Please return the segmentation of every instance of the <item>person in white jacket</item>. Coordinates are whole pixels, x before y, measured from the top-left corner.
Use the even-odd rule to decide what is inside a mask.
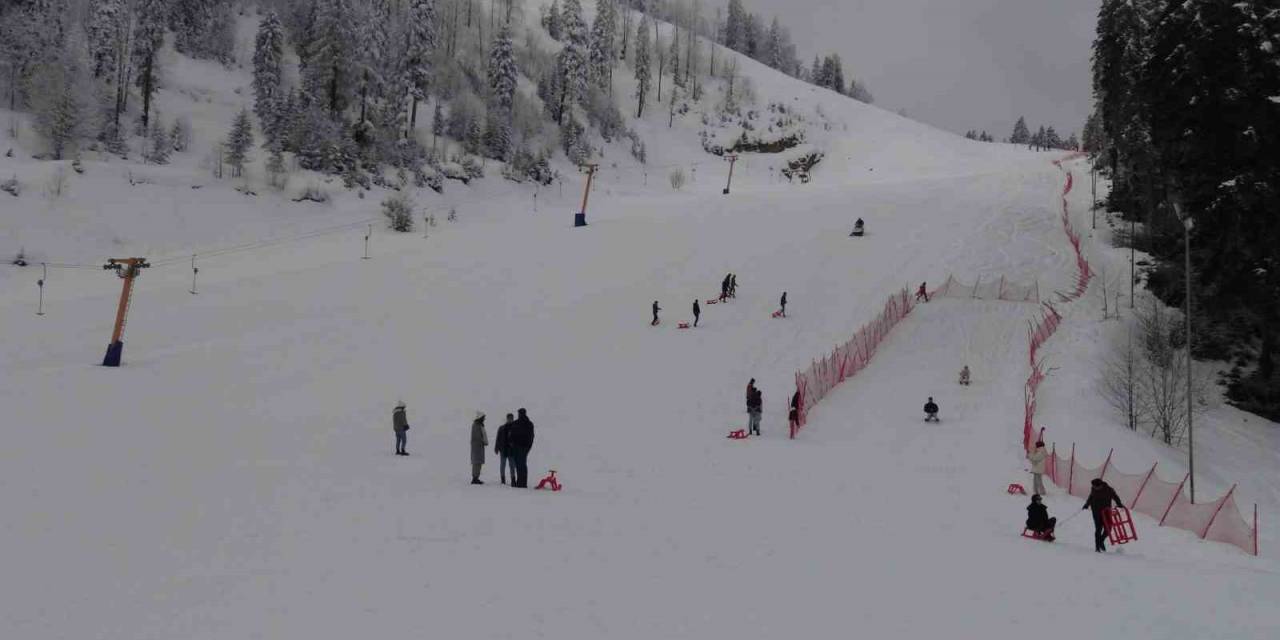
[[[1045,472],[1047,453],[1043,441],[1036,441],[1034,449],[1026,455],[1031,464],[1031,472],[1033,476],[1033,494],[1046,495],[1042,477]]]

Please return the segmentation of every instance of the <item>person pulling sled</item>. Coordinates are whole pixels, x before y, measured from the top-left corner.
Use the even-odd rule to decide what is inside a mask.
[[[787,293],[784,291],[782,294],[780,301],[780,316],[784,318],[786,317]]]
[[[1107,535],[1105,519],[1105,513],[1113,504],[1117,507],[1125,507],[1112,487],[1100,478],[1096,478],[1091,481],[1091,490],[1082,510],[1087,509],[1091,510],[1095,528],[1094,534],[1095,544],[1095,552],[1106,552],[1105,542]]]
[[[856,221],[852,231],[849,237],[862,237],[864,234],[864,221],[859,217]]]
[[[696,298],[693,302],[692,309],[694,320],[693,327],[697,327],[701,312],[700,305]]]
[[[652,305],[652,319],[651,326],[657,326],[659,323],[659,313],[661,310],[658,301],[655,300]]]
[[[915,300],[918,301],[924,300],[922,301],[926,303],[929,302],[927,287],[927,282],[922,282],[917,291],[915,295]]]
[[[925,422],[939,422],[938,414],[939,408],[932,397],[929,397],[923,408],[926,415]]]

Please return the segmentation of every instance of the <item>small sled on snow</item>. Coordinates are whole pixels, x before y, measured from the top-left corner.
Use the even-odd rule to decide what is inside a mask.
[[[781,309],[772,313],[772,318],[781,318],[783,317]]]
[[[1025,489],[1022,485],[1017,483],[1014,483],[1007,486],[1007,493],[1011,495],[1026,495],[1027,493]]]
[[[720,300],[718,299],[707,299],[705,302],[706,305],[712,305],[719,304]]]
[[[1103,521],[1110,542],[1115,545],[1121,545],[1131,541],[1137,540],[1136,530],[1133,523],[1129,509],[1125,507],[1113,507],[1103,511]]]
[[[1048,542],[1052,542],[1056,539],[1050,531],[1034,531],[1028,528],[1022,532],[1021,537]]]
[[[690,323],[686,322],[682,322],[677,325],[678,330],[679,329],[690,329],[691,327]]]
[[[548,490],[557,492],[561,490],[562,486],[558,481],[556,477],[556,470],[549,470],[549,474],[545,477],[536,485],[535,490]]]
[[[748,435],[746,434],[745,429],[739,429],[737,430],[730,431],[727,437],[728,439],[741,440],[747,439]]]

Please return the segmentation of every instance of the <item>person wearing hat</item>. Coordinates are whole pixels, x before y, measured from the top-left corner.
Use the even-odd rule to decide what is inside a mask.
[[[1026,528],[1041,535],[1045,541],[1054,541],[1054,531],[1057,519],[1048,516],[1047,508],[1042,502],[1040,494],[1033,494],[1027,509],[1028,516],[1026,522]]]
[[[1026,455],[1031,464],[1031,472],[1033,476],[1033,494],[1046,495],[1042,479],[1045,472],[1047,452],[1043,441],[1036,441],[1034,449]]]
[[[748,384],[746,401],[749,418],[748,435],[760,435],[760,425],[762,410],[762,394],[755,385],[755,380],[753,377]]]
[[[484,423],[485,415],[482,411],[477,411],[471,427],[471,433],[470,444],[471,448],[472,480],[471,484],[475,485],[484,484],[480,479],[481,468],[485,460],[485,449],[488,445],[488,441]]]
[[[1104,514],[1113,504],[1118,507],[1124,506],[1113,488],[1100,478],[1091,479],[1091,489],[1088,497],[1081,510],[1091,509],[1095,528],[1095,552],[1105,552],[1106,529],[1105,525]]]
[[[406,451],[407,442],[407,432],[409,428],[406,415],[406,407],[404,401],[399,401],[393,411],[393,430],[395,434],[396,451],[396,455],[407,456],[410,454]]]
[[[525,409],[520,407],[516,421],[509,426],[507,437],[507,447],[514,466],[512,487],[528,488],[528,475],[527,458],[534,441],[534,425],[528,417]]]
[[[510,467],[513,484],[515,480],[515,473],[514,458],[510,455],[509,434],[510,425],[514,422],[514,415],[508,412],[505,423],[498,428],[495,438],[495,453],[500,456],[500,476],[502,484],[507,484],[506,480],[508,465]]]

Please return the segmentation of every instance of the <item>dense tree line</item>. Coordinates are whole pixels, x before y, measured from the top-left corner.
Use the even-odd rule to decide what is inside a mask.
[[[1104,0],[1100,9],[1092,60],[1095,113],[1085,125],[1084,145],[1113,179],[1107,207],[1144,226],[1142,237],[1130,239],[1152,254],[1155,264],[1148,277],[1148,288],[1172,305],[1182,305],[1184,227],[1178,216],[1190,217],[1194,315],[1201,322],[1192,342],[1199,356],[1232,361],[1236,367],[1229,376],[1229,397],[1241,407],[1280,420],[1280,383],[1275,364],[1280,318],[1280,224],[1277,217],[1280,182],[1280,12],[1274,2]]]

